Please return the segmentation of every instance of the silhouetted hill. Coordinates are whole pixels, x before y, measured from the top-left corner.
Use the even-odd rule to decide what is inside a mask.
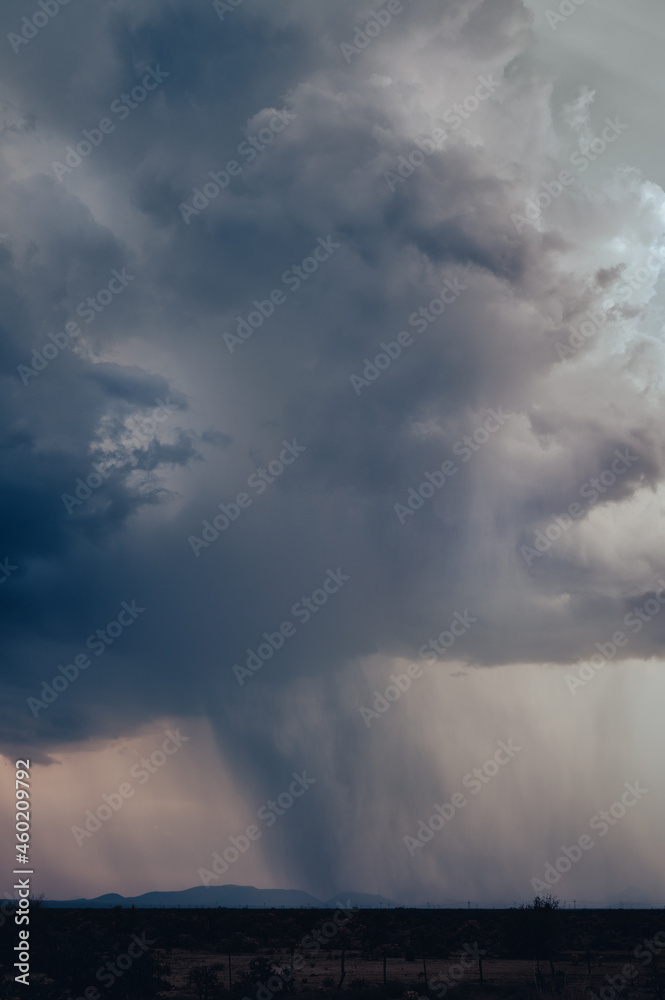
[[[295,890],[269,889],[264,890],[249,886],[226,885],[205,887],[200,886],[178,891],[155,891],[132,897],[125,897],[112,892],[92,899],[54,900],[45,900],[43,905],[49,907],[92,908],[107,908],[115,906],[146,908],[202,907],[255,908],[269,908],[288,907],[293,908],[314,907],[319,908],[327,905],[304,891]]]
[[[365,909],[391,909],[405,905],[383,896],[357,892],[339,892],[325,902],[301,890],[267,889],[229,884],[230,885],[204,887],[200,886],[178,891],[154,891],[131,897],[125,897],[116,893],[108,893],[91,899],[45,900],[43,905],[47,907],[108,909],[113,907],[160,908],[179,908],[220,907],[233,909],[308,908],[320,909],[346,907]],[[640,889],[631,886],[622,896],[599,901],[577,900],[577,908],[614,908],[621,906],[627,909],[649,908],[664,905]],[[449,899],[444,902],[434,901],[415,904],[416,909],[442,908],[449,909],[468,909],[468,901]],[[508,909],[519,904],[511,899],[487,904],[490,909]],[[472,901],[471,908],[475,910],[480,905]],[[571,900],[565,905],[572,906]]]

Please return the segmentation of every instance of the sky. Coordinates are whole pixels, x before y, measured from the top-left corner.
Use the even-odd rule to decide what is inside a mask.
[[[665,21],[659,0],[529,0],[334,0],[100,0],[95,4],[6,0],[0,16],[0,325],[2,656],[0,822],[4,840],[13,838],[15,761],[29,759],[33,888],[55,900],[229,883],[304,890],[324,900],[344,890],[380,894],[406,904],[525,901],[546,890],[566,901],[664,901],[662,753],[665,615],[663,301],[665,178],[658,133],[665,83],[658,71]]]

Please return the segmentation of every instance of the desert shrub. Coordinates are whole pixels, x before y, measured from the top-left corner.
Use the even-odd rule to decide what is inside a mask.
[[[187,981],[188,986],[192,987],[197,991],[198,1000],[211,1000],[213,994],[221,984],[219,978],[212,969],[204,965],[199,965],[192,969],[189,973]]]

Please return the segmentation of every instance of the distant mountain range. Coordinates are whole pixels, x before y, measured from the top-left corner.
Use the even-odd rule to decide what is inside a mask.
[[[249,886],[226,885],[205,887],[200,886],[180,891],[155,891],[129,898],[112,892],[92,899],[54,900],[44,900],[45,907],[94,908],[107,908],[116,906],[144,908],[190,908],[201,907],[256,908],[337,908],[341,906],[378,909],[398,906],[395,902],[382,896],[359,893],[341,893],[325,902],[303,891],[297,890],[268,889],[264,890]]]
[[[299,890],[265,889],[230,884],[230,885],[204,887],[200,886],[178,891],[155,891],[132,897],[111,893],[89,899],[83,898],[67,900],[44,900],[43,905],[47,907],[78,908],[109,908],[115,906],[145,908],[197,908],[201,907],[252,908],[325,908],[354,907],[370,909],[393,908],[404,905],[382,896],[355,892],[342,892],[325,901]],[[652,899],[642,890],[631,886],[623,895],[602,901],[576,900],[577,908],[603,908],[622,906],[626,908],[642,908],[663,907],[663,902]],[[502,909],[519,905],[519,901],[503,901],[481,904],[451,899],[443,903],[439,902],[412,904],[416,908],[437,908],[462,909],[493,908]],[[574,901],[566,900],[561,904],[571,909]]]

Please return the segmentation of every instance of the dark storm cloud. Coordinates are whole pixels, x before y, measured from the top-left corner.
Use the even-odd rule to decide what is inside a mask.
[[[111,396],[137,406],[150,407],[160,395],[164,396],[168,394],[169,389],[168,382],[159,376],[151,376],[137,368],[106,363],[98,363],[89,374],[89,378],[95,381]],[[174,405],[182,405],[182,399],[179,404]]]
[[[377,738],[384,760],[348,716],[359,661],[372,655],[411,657],[465,608],[478,619],[458,655],[471,663],[568,662],[587,654],[631,605],[652,591],[660,569],[643,561],[649,528],[635,539],[630,568],[620,554],[600,555],[593,543],[593,518],[655,488],[664,476],[659,403],[635,392],[643,363],[636,347],[587,369],[558,359],[555,347],[659,238],[659,220],[629,180],[573,209],[561,199],[544,222],[517,228],[511,218],[558,169],[548,90],[529,63],[530,17],[520,0],[405,3],[403,13],[348,63],[340,48],[372,12],[350,0],[328,4],[247,0],[221,22],[211,4],[122,0],[93,9],[73,1],[4,70],[8,97],[29,126],[2,132],[9,177],[0,199],[3,314],[3,524],[12,526],[3,544],[21,569],[3,594],[11,621],[7,659],[8,745],[54,746],[123,732],[160,713],[210,714],[223,754],[249,796],[261,802],[309,752],[320,768],[321,785],[265,847],[304,886],[327,895],[336,889],[350,842],[362,856],[379,800],[404,824],[438,788],[438,769],[408,742]],[[91,673],[35,720],[25,701],[124,601],[136,597],[147,609],[145,619],[107,654],[113,671]],[[529,566],[519,550],[627,447],[639,458],[557,546]],[[299,626],[289,645],[243,687],[231,671],[338,568],[351,577],[339,594]],[[435,153],[395,183],[386,180],[457,103],[473,95],[482,76],[497,84]],[[51,165],[107,114],[117,127],[73,172],[57,182]],[[447,459],[457,461],[457,473],[402,524],[394,509]],[[25,386],[16,370],[71,320],[82,331]],[[139,83],[150,65],[168,74],[159,88],[122,119],[111,103]],[[234,157],[243,170],[185,222],[181,207]],[[404,329],[414,341],[358,394],[351,382]],[[78,309],[125,266],[133,278],[88,325]],[[69,514],[61,499],[100,462],[109,478]],[[465,463],[454,447],[484,426],[490,411],[509,414]],[[294,116],[251,159],[239,145],[268,127],[277,112]],[[447,280],[460,291],[441,318],[421,321]],[[637,638],[631,655],[655,655],[662,646],[658,624]],[[141,431],[154,408],[170,399],[175,408],[158,433]],[[252,314],[254,332],[230,353],[225,338]],[[271,475],[285,444],[295,440],[305,451]],[[211,527],[222,504],[237,504],[226,529]],[[390,775],[382,792],[371,787],[373,770],[385,762]],[[8,32],[25,7],[14,4],[2,14]],[[207,539],[206,545],[195,554],[189,538]],[[310,257],[323,240],[329,256]],[[626,252],[609,246],[618,232]]]

